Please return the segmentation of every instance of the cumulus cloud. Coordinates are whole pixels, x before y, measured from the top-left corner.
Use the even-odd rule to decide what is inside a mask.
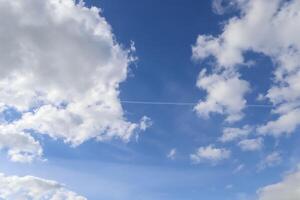
[[[238,145],[243,151],[255,151],[260,150],[263,146],[263,139],[261,138],[258,138],[254,139],[245,139],[239,142]]]
[[[2,129],[10,129],[10,134],[20,135],[23,144],[15,149],[10,142],[2,138],[0,140],[7,143],[0,146],[17,153],[11,154],[37,156],[41,154],[38,143],[28,134],[28,130],[32,130],[38,133],[46,134],[53,138],[61,139],[75,146],[93,138],[100,140],[108,140],[115,138],[127,141],[140,130],[145,130],[150,123],[148,118],[144,117],[137,123],[126,121],[119,97],[119,84],[126,79],[129,65],[135,59],[131,54],[131,50],[124,49],[121,45],[116,42],[109,23],[101,15],[101,10],[95,7],[87,8],[81,0],[79,4],[72,0],[47,0],[43,1],[37,0],[18,0],[14,1],[0,0],[0,106],[2,111],[8,108],[14,108],[20,113],[21,118],[11,123],[2,123]],[[23,151],[17,148],[25,148]]]
[[[67,189],[62,185],[54,181],[42,179],[37,177],[29,176],[20,177],[16,176],[5,176],[4,174],[0,174],[0,199],[11,200],[42,200],[40,199],[47,200],[86,200],[86,198],[82,196],[77,195],[76,193],[71,191]]]
[[[30,134],[27,134],[23,132],[15,132],[14,128],[10,129],[11,127],[4,126],[0,125],[0,149],[3,149],[8,151],[8,155],[10,160],[16,162],[31,162],[33,159],[38,158],[42,156],[43,152],[42,148],[39,142],[34,139]]]
[[[266,186],[258,190],[258,200],[280,200],[284,199],[291,200],[298,200],[300,196],[300,171],[298,168],[298,170],[285,176],[281,182],[274,184]]]
[[[216,62],[215,71],[237,71],[241,65],[246,65],[250,62],[243,56],[247,52],[254,52],[258,54],[263,54],[271,59],[274,65],[274,71],[273,84],[264,96],[275,106],[273,113],[278,115],[278,119],[268,122],[257,129],[264,134],[270,134],[278,136],[282,134],[293,132],[300,123],[299,111],[300,101],[300,91],[299,87],[300,83],[300,40],[297,34],[300,28],[296,25],[300,23],[300,2],[296,0],[287,1],[281,0],[264,1],[258,0],[233,0],[232,2],[239,11],[239,15],[231,18],[224,23],[223,31],[219,36],[203,35],[199,36],[196,43],[193,48],[193,57],[198,60],[203,60],[209,57],[213,57]],[[220,108],[215,108],[210,110],[213,112],[222,113]],[[240,93],[239,98],[245,97]]]
[[[246,137],[251,133],[252,129],[252,127],[245,125],[247,126],[245,126],[241,128],[224,127],[223,132],[222,136],[218,139],[222,142],[229,142],[234,141],[240,139],[242,139]]]
[[[190,159],[191,159],[193,163],[197,164],[203,162],[210,162],[213,164],[215,164],[223,160],[228,159],[231,155],[231,151],[224,148],[217,148],[212,145],[208,145],[210,146],[202,147],[198,148],[196,152],[195,153],[190,155]]]
[[[243,118],[242,110],[246,107],[246,101],[243,97],[250,89],[249,83],[240,79],[238,74],[225,72],[221,73],[216,73],[209,75],[205,69],[200,72],[199,78],[198,76],[197,86],[207,92],[207,96],[205,100],[199,102],[195,109],[200,116],[203,117],[208,118],[211,113],[216,113],[223,114],[227,115],[226,121],[230,122],[234,122],[239,120]]]
[[[300,123],[300,110],[298,107],[297,109],[293,109],[288,112],[281,115],[277,120],[268,122],[267,124],[262,126],[258,127],[258,132],[264,135],[272,135],[277,137],[282,135],[283,134],[290,134],[294,132],[299,125]]]

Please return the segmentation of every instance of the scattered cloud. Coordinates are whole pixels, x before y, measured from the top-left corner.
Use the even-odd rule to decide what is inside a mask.
[[[282,161],[281,153],[276,151],[273,152],[268,155],[262,160],[261,161],[257,166],[257,168],[259,171],[269,167],[272,167],[280,164]]]
[[[246,125],[247,126],[245,126],[241,128],[237,128],[227,127],[223,128],[223,134],[219,139],[220,141],[226,143],[224,142],[229,142],[234,141],[240,139],[242,139],[246,137],[251,133],[252,129],[251,127]]]
[[[296,109],[294,109],[282,115],[275,121],[271,121],[269,122],[265,125],[261,126],[257,129],[259,133],[263,134],[264,135],[272,135],[276,137],[278,137],[285,133],[286,134],[290,134],[294,132],[299,125],[300,123],[300,109],[298,108]]]
[[[202,147],[198,148],[196,152],[195,153],[190,155],[190,159],[191,159],[193,163],[197,164],[203,162],[210,162],[213,164],[215,164],[223,160],[228,159],[231,155],[231,151],[224,148],[217,148],[212,145],[208,145],[210,146]]]
[[[261,138],[258,138],[254,139],[245,139],[239,142],[238,145],[243,151],[256,151],[262,149],[263,145],[263,139]]]
[[[272,113],[279,117],[266,123],[257,128],[259,133],[277,136],[288,133],[292,133],[300,124],[300,116],[299,112],[300,100],[300,40],[297,34],[300,30],[299,26],[300,18],[299,12],[300,8],[300,2],[295,0],[290,1],[278,0],[271,1],[251,0],[232,0],[231,2],[239,12],[238,16],[231,17],[223,24],[222,33],[216,36],[208,35],[199,35],[196,43],[193,47],[193,58],[196,60],[204,60],[211,57],[214,58],[215,64],[212,71],[213,75],[208,76],[212,83],[218,85],[220,81],[214,77],[224,76],[224,72],[234,74],[238,74],[240,68],[244,65],[248,65],[251,60],[247,60],[245,56],[246,51],[264,55],[270,58],[274,66],[274,77],[270,77],[272,84],[266,94],[260,95],[260,99],[268,99],[274,106]],[[208,89],[200,84],[201,88],[207,91],[207,101],[201,102],[198,107],[197,112],[207,114],[211,112],[228,115],[229,116],[233,114],[233,119],[238,120],[242,118],[242,110],[245,106],[245,94],[249,89],[249,84],[238,76],[237,84],[232,87],[231,81],[223,81],[223,88],[232,88],[232,91],[227,91],[231,98],[225,95],[224,99],[215,99],[211,97],[218,89]],[[222,1],[215,0],[213,3],[215,9],[222,13]],[[222,103],[236,98],[238,99],[236,107],[229,103]],[[207,78],[202,71],[198,81],[202,79],[207,81]],[[231,111],[224,112],[224,108]]]
[[[127,121],[119,98],[119,84],[127,79],[128,66],[136,59],[132,55],[134,48],[126,49],[116,42],[109,23],[101,15],[101,10],[95,7],[87,8],[81,0],[78,4],[72,0],[48,0],[42,1],[38,0],[18,1],[1,0],[0,5],[0,44],[0,110],[4,111],[8,108],[15,108],[22,117],[13,123],[5,122],[1,124],[1,130],[11,130],[2,134],[13,134],[22,141],[17,143],[1,138],[1,148],[7,148],[12,160],[30,160],[41,155],[40,145],[30,135],[27,130],[32,130],[38,133],[46,134],[55,139],[62,139],[67,143],[75,146],[93,138],[100,140],[109,140],[115,138],[128,141],[138,132],[146,129],[150,123],[148,118],[144,117],[140,122],[135,123]],[[17,149],[22,145],[23,150]],[[15,144],[20,146],[13,148]]]
[[[243,164],[238,165],[234,170],[233,173],[237,173],[241,171],[245,168],[245,165]]]
[[[229,190],[233,188],[233,185],[231,184],[227,185],[226,185],[225,189]]]
[[[11,128],[11,126],[4,126],[0,125],[0,149],[3,149],[8,151],[8,156],[11,161],[18,162],[30,162],[34,159],[39,158],[43,155],[43,150],[39,142],[34,139],[30,134],[27,134],[23,132],[15,132],[14,128]]]
[[[225,72],[220,74],[216,74],[208,75],[205,69],[200,72],[199,78],[198,76],[197,86],[207,92],[207,96],[205,100],[199,102],[195,109],[200,117],[208,118],[211,113],[216,113],[223,114],[227,115],[226,121],[231,123],[239,120],[243,118],[242,110],[246,107],[246,100],[242,97],[250,90],[250,86],[247,82],[240,79],[238,74],[234,73],[229,73]]]
[[[234,9],[236,5],[235,1],[229,0],[213,0],[212,3],[213,12],[219,15],[222,15],[232,10],[234,10]]]
[[[168,154],[167,153],[167,158],[172,159],[170,160],[174,160],[176,156],[177,152],[177,151],[174,147],[173,150],[172,148]]]
[[[291,200],[298,200],[300,196],[300,171],[298,168],[298,170],[285,176],[281,182],[275,184],[269,185],[259,189],[257,193],[258,193],[258,199],[261,200],[280,200],[284,199]]]
[[[0,174],[0,199],[11,200],[41,200],[39,199],[48,200],[86,200],[86,198],[78,195],[75,193],[66,189],[64,186],[54,181],[42,179],[37,177],[29,176],[20,177],[16,176],[5,176],[4,174]]]

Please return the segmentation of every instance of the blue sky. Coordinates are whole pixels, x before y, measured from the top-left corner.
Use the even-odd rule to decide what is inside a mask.
[[[7,143],[6,135],[0,136],[1,157],[0,172],[9,176],[16,175],[20,177],[29,175],[47,180],[54,180],[90,200],[125,200],[129,199],[146,200],[194,200],[198,199],[221,200],[269,200],[267,192],[259,193],[260,188],[286,180],[286,172],[297,173],[299,158],[298,112],[299,91],[291,87],[292,83],[297,86],[300,82],[292,82],[293,75],[298,73],[298,66],[291,65],[292,70],[284,73],[282,80],[274,75],[291,62],[298,54],[298,41],[282,37],[280,27],[255,33],[254,29],[260,29],[265,24],[252,23],[250,15],[266,8],[268,14],[270,7],[282,8],[283,15],[299,5],[298,0],[290,1],[273,0],[265,4],[257,0],[207,1],[183,0],[126,0],[86,0],[82,8],[99,7],[104,19],[93,18],[88,12],[86,19],[93,19],[89,25],[93,28],[93,22],[105,22],[113,28],[105,44],[107,37],[101,36],[90,37],[89,29],[81,33],[82,23],[80,16],[74,26],[70,22],[70,30],[81,34],[69,34],[68,30],[57,24],[42,26],[42,32],[27,28],[28,33],[18,27],[19,34],[15,37],[24,38],[25,47],[29,43],[28,49],[35,45],[35,38],[26,43],[26,37],[41,38],[41,50],[47,52],[39,54],[30,49],[38,64],[32,71],[34,77],[44,77],[36,80],[11,88],[5,84],[10,74],[3,70],[4,74],[0,88],[8,88],[16,93],[0,94],[2,117],[1,128],[5,134],[18,130],[37,141],[40,145],[15,147],[21,142]],[[121,109],[108,108],[98,115],[86,116],[85,113],[94,111],[79,106],[95,96],[88,97],[85,91],[64,96],[65,87],[71,91],[81,91],[81,85],[91,87],[89,82],[85,83],[91,74],[87,65],[95,63],[102,65],[100,60],[117,49],[125,55],[133,42],[136,49],[124,57],[118,54],[118,60],[108,59],[101,69],[112,67],[112,73],[106,76],[106,70],[96,75],[100,86],[111,83],[108,77],[116,78],[117,90],[114,86],[102,91],[98,100]],[[70,113],[81,113],[74,120],[77,127],[77,120],[87,121],[94,124],[86,127],[89,133],[85,136],[85,129],[69,128],[74,123],[55,126],[70,116],[62,114],[62,118],[56,119],[64,109],[74,102],[78,103]],[[197,109],[192,105],[183,106],[175,105],[128,104],[121,101],[182,102],[203,103],[206,107]],[[226,142],[220,140],[225,128],[235,128],[241,133],[243,128],[249,127],[250,132]],[[21,71],[27,67],[26,56],[20,66],[3,55],[0,68],[11,66]],[[36,95],[34,103],[24,105],[16,100],[27,102],[27,96],[21,96],[18,87],[27,95],[27,91],[46,93],[40,96]],[[222,88],[233,95],[226,99],[209,99],[210,92],[223,93]],[[26,11],[42,15],[35,0],[30,0],[33,6],[21,5]],[[216,75],[216,80],[211,87],[204,84],[197,87],[196,83],[202,80],[210,81],[211,75]],[[207,110],[211,102],[222,107],[221,111]],[[150,122],[144,130],[139,122],[145,115]],[[0,52],[9,51],[14,48],[13,43],[4,44]],[[236,114],[244,117],[229,123],[225,118]],[[297,29],[290,25],[285,36],[291,38]],[[133,132],[122,132],[121,128],[128,125],[136,126]],[[279,94],[271,92],[270,88],[279,88],[288,90]],[[269,40],[270,30],[277,31],[279,36]],[[98,130],[90,129],[103,121],[104,126]],[[26,87],[32,83],[42,85],[31,90]],[[294,108],[284,112],[280,111],[282,105]],[[276,20],[257,14],[258,18],[268,19],[276,24]],[[10,25],[0,31],[0,36],[10,30]],[[114,65],[118,61],[125,63],[121,69]],[[272,107],[246,107],[253,104],[258,105],[267,105]],[[47,63],[48,56],[59,68]],[[69,17],[58,12],[58,20]],[[42,40],[56,40],[52,46]],[[8,153],[11,149],[17,151],[17,157]],[[286,122],[278,122],[279,117],[286,117]],[[204,42],[196,42],[199,36],[205,38]],[[129,62],[131,54],[139,59]],[[200,70],[208,70],[203,76],[199,76]],[[255,143],[253,148],[249,150],[249,141]],[[35,150],[41,146],[43,153],[39,154]],[[115,72],[128,69],[125,75]],[[242,86],[245,82],[249,83],[244,92]],[[59,85],[48,84],[48,78]],[[215,83],[221,79],[223,83],[214,87]],[[17,17],[24,15],[25,22],[27,16],[21,11]],[[33,153],[38,159],[25,156]],[[39,71],[34,71],[40,65],[45,66]],[[14,16],[9,11],[3,17]],[[260,94],[265,96],[263,100],[257,100]],[[0,194],[0,199],[11,199]],[[229,80],[238,81],[230,86]],[[0,4],[0,10],[4,8],[5,2]],[[95,55],[85,56],[95,50]],[[76,71],[67,76],[68,70]],[[174,156],[168,156],[173,148]],[[235,105],[243,107],[236,111]],[[76,61],[61,61],[64,58]],[[219,8],[224,14],[216,13]],[[83,47],[77,50],[77,43]],[[130,135],[130,139],[125,138],[126,133]],[[198,47],[197,52],[193,51],[193,47]],[[57,3],[57,8],[65,8]],[[284,44],[288,42],[287,52]],[[293,47],[294,54],[288,50]],[[83,16],[82,10],[76,10]],[[102,25],[105,31],[110,29]],[[192,155],[196,155],[197,159],[192,159]],[[59,51],[58,56],[52,51]],[[281,49],[274,52],[272,48]],[[71,48],[76,49],[69,54]],[[47,111],[39,113],[43,108]],[[105,48],[110,48],[108,54]],[[99,109],[96,103],[94,109]],[[240,60],[240,53],[244,61]],[[14,82],[19,83],[17,77]],[[70,15],[76,15],[76,11]]]

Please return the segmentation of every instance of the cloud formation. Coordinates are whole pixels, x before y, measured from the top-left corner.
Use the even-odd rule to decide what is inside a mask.
[[[217,113],[227,115],[226,122],[234,122],[239,120],[243,118],[243,114],[241,111],[245,108],[246,104],[246,100],[243,98],[246,93],[249,92],[250,88],[249,84],[245,81],[241,80],[238,74],[236,73],[225,72],[208,75],[205,69],[200,72],[199,78],[198,76],[197,86],[207,92],[207,96],[205,100],[199,102],[195,109],[200,116],[205,118],[209,117],[211,113]]]
[[[275,166],[281,163],[282,161],[282,157],[280,152],[276,151],[273,152],[264,157],[257,166],[258,171],[259,170],[262,170],[266,168]]]
[[[212,164],[216,164],[221,161],[227,159],[231,156],[231,151],[224,148],[217,148],[212,145],[208,145],[210,146],[202,147],[198,148],[196,152],[195,153],[190,155],[190,159],[191,159],[193,163],[197,164],[203,162],[211,162]]]
[[[193,58],[197,60],[204,60],[208,58],[213,58],[215,64],[209,77],[220,76],[224,79],[228,77],[227,73],[234,74],[239,74],[239,68],[253,62],[244,56],[246,52],[251,52],[269,57],[274,66],[273,71],[274,77],[269,77],[273,82],[269,89],[264,96],[267,99],[275,106],[272,112],[278,118],[268,122],[258,128],[258,132],[262,134],[268,134],[276,136],[292,133],[300,124],[300,111],[299,113],[300,99],[300,40],[298,36],[300,17],[300,2],[296,0],[287,1],[281,0],[264,1],[258,0],[232,0],[232,3],[239,12],[239,15],[232,17],[225,22],[222,33],[216,36],[206,35],[199,35],[197,42],[193,47]],[[198,109],[201,113],[206,114],[210,112],[228,115],[239,116],[233,118],[237,120],[241,119],[242,113],[246,101],[245,94],[249,89],[250,84],[239,78],[235,83],[242,83],[231,88],[231,81],[240,76],[234,76],[223,82],[224,88],[228,88],[227,93],[232,95],[233,99],[237,98],[239,103],[233,109],[230,103],[223,103],[229,101],[227,96],[214,100],[210,97],[213,90],[200,87],[208,92],[206,104],[207,107],[205,111]],[[212,83],[216,89],[220,81],[213,81]],[[200,74],[198,82],[207,78]],[[214,1],[214,5],[221,5],[222,1]],[[224,108],[231,111],[235,108],[234,112],[224,112]]]
[[[226,127],[223,129],[223,133],[219,140],[224,143],[246,138],[251,132],[252,130],[253,129],[249,126],[245,126],[241,128]]]
[[[176,148],[172,148],[174,149],[171,149],[167,155],[167,158],[173,160],[175,160],[177,152]]]
[[[258,138],[254,139],[245,139],[239,142],[238,145],[243,151],[256,151],[262,149],[263,145],[263,139],[261,138]]]
[[[298,200],[300,195],[300,170],[298,169],[297,171],[289,174],[285,176],[281,182],[274,184],[266,186],[258,190],[258,200],[280,200],[284,199],[291,200]]]
[[[42,200],[40,199],[47,200],[87,200],[86,198],[66,189],[64,186],[54,181],[42,179],[37,177],[29,176],[20,177],[16,176],[5,176],[4,174],[0,174],[0,199],[11,200]]]
[[[30,160],[35,156],[39,157],[41,153],[40,146],[27,131],[32,130],[37,133],[46,134],[55,139],[62,139],[67,143],[75,146],[93,138],[100,140],[109,140],[115,138],[127,141],[140,130],[145,130],[150,123],[147,117],[142,118],[141,122],[135,123],[126,120],[119,98],[119,84],[126,79],[129,65],[135,58],[131,55],[131,51],[124,48],[116,42],[109,23],[101,15],[101,10],[95,7],[87,8],[81,0],[78,4],[72,0],[47,0],[43,1],[37,0],[17,1],[0,0],[0,110],[4,111],[11,108],[16,109],[22,117],[12,122],[5,122],[1,124],[1,135],[13,134],[23,142],[16,142],[8,141],[4,137],[0,138],[1,148],[7,148],[13,161],[21,158],[15,158],[23,154],[21,160]],[[31,158],[24,158],[28,153]]]

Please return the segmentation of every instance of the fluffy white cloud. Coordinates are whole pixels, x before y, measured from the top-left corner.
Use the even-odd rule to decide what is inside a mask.
[[[149,124],[149,118],[143,117],[140,123],[133,123],[126,120],[119,98],[119,84],[126,79],[129,64],[135,59],[131,55],[131,51],[124,49],[116,42],[110,26],[106,20],[102,17],[99,9],[94,7],[90,8],[85,7],[83,0],[76,4],[74,0],[25,0],[0,0],[0,104],[1,110],[12,107],[21,113],[21,118],[11,123],[5,123],[0,126],[5,129],[10,129],[11,134],[18,134],[27,139],[27,145],[24,151],[24,156],[29,150],[31,155],[40,156],[40,150],[37,150],[37,144],[25,130],[33,130],[39,133],[46,134],[53,138],[59,138],[73,145],[78,145],[92,138],[99,140],[106,140],[117,138],[127,141],[139,130],[145,130]],[[14,149],[9,142],[1,146],[10,149]],[[16,149],[17,153],[22,151]]]
[[[296,109],[294,109],[280,116],[277,120],[268,122],[266,125],[261,126],[258,128],[258,132],[265,135],[268,134],[272,135],[277,137],[283,134],[289,134],[293,133],[300,123],[300,109],[298,108]]]
[[[224,148],[217,148],[212,145],[208,145],[210,146],[202,147],[198,148],[195,154],[191,154],[189,158],[193,161],[192,162],[197,164],[203,162],[210,162],[214,164],[215,164],[223,160],[228,159],[231,155],[231,151]]]
[[[263,54],[271,59],[274,65],[274,71],[273,84],[265,96],[276,107],[272,112],[278,115],[278,119],[267,123],[259,128],[259,132],[266,134],[272,134],[277,136],[286,133],[292,133],[300,123],[298,111],[300,104],[300,39],[297,33],[300,31],[299,22],[300,24],[300,2],[297,0],[284,1],[286,0],[272,0],[268,1],[254,0],[232,0],[232,4],[239,10],[239,15],[231,18],[224,23],[223,32],[219,35],[215,37],[210,35],[200,35],[196,43],[193,48],[193,57],[198,60],[202,60],[212,56],[216,62],[214,69],[218,74],[221,70],[237,72],[240,66],[249,64],[250,61],[245,59],[244,53],[249,52],[254,52],[259,54]],[[222,113],[220,108],[214,106],[211,112]],[[218,5],[222,9],[221,2],[216,0],[214,5]],[[243,98],[242,93],[238,93],[239,98]],[[238,103],[237,107],[243,108]]]
[[[211,113],[218,113],[227,115],[226,121],[230,122],[234,122],[240,120],[243,116],[242,110],[246,107],[246,100],[242,97],[248,92],[250,87],[248,83],[240,79],[238,74],[225,72],[218,74],[207,75],[206,70],[202,70],[200,74],[197,82],[197,86],[207,92],[207,96],[205,100],[199,102],[195,109],[200,116],[208,118]]]
[[[261,138],[258,138],[254,139],[245,139],[239,142],[238,145],[243,151],[253,151],[260,150],[263,146],[263,139]]]
[[[235,140],[242,139],[246,137],[251,133],[252,129],[251,127],[246,125],[247,126],[245,126],[241,128],[237,128],[227,127],[223,129],[223,133],[221,137],[218,139],[222,142],[230,142]]]
[[[0,149],[4,149],[8,151],[8,155],[10,159],[11,160],[15,162],[30,162],[34,159],[42,156],[43,152],[42,148],[39,142],[34,139],[30,134],[27,134],[23,132],[15,132],[14,128],[10,126],[4,126],[0,125]]]
[[[258,199],[261,200],[280,200],[284,199],[289,200],[298,200],[300,196],[300,171],[299,169],[295,172],[291,173],[284,177],[284,178],[281,182],[274,184],[266,186],[258,190]]]
[[[262,170],[266,168],[275,166],[281,163],[282,161],[281,153],[276,151],[273,152],[269,154],[262,160],[261,161],[257,166],[258,170]]]
[[[40,199],[47,200],[86,200],[86,198],[78,195],[75,193],[66,189],[64,186],[54,181],[47,180],[31,176],[17,177],[19,176],[5,176],[4,174],[0,174],[0,199],[7,200],[42,200]]]

